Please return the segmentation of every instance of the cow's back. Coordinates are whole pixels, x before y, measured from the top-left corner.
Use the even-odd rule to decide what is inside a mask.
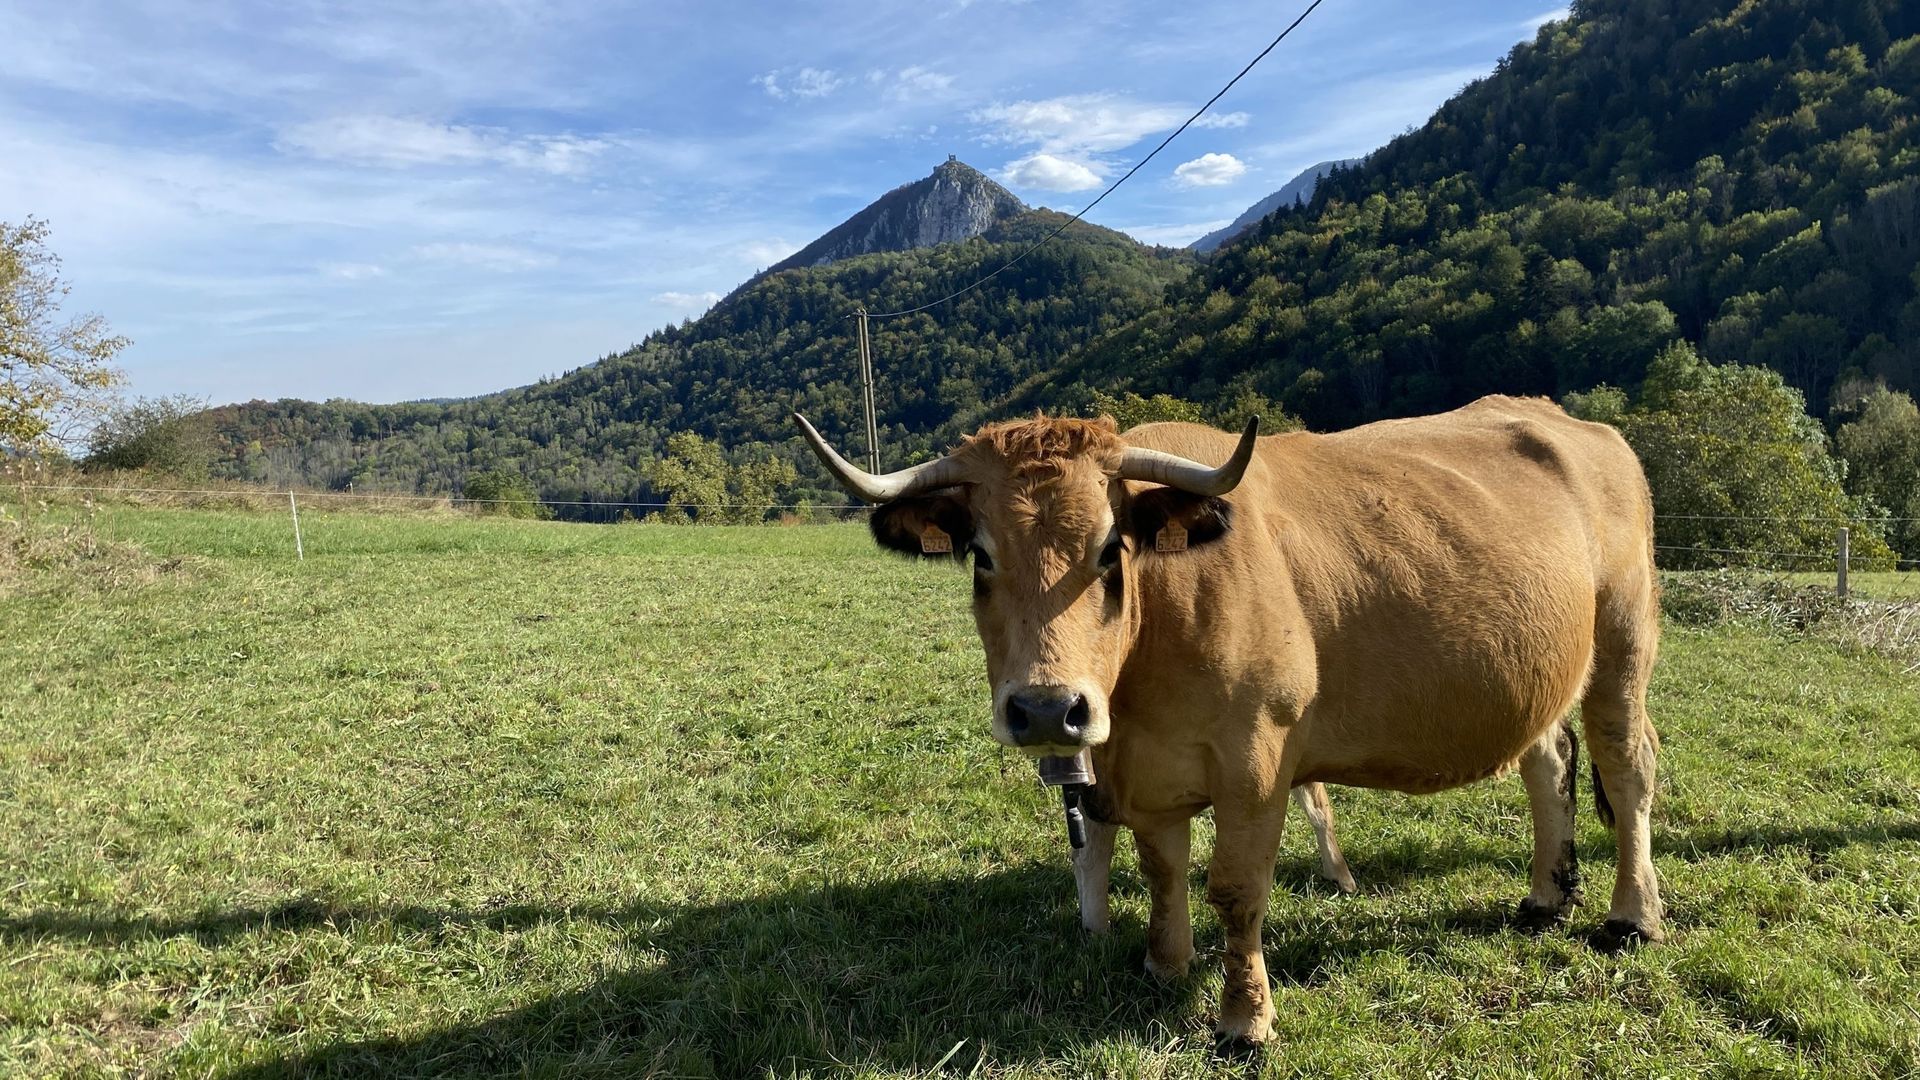
[[[1439,416],[1382,422],[1331,435],[1292,434],[1263,439],[1255,466],[1234,496],[1238,553],[1217,555],[1194,571],[1215,580],[1209,593],[1286,592],[1312,643],[1315,694],[1299,723],[1296,782],[1318,780],[1423,792],[1451,787],[1500,771],[1578,698],[1592,658],[1596,612],[1605,604],[1651,611],[1651,505],[1638,461],[1613,429],[1575,420],[1546,400],[1491,397]],[[1220,455],[1198,428],[1157,424],[1128,435],[1130,440],[1207,459]],[[1294,630],[1275,624],[1248,637],[1280,641]],[[1275,648],[1275,657],[1304,654]]]

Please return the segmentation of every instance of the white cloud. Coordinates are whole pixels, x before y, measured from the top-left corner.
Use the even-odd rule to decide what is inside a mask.
[[[692,292],[669,290],[651,296],[652,301],[676,313],[695,315],[702,313],[722,299],[722,294],[716,291]]]
[[[1176,181],[1184,186],[1193,187],[1222,186],[1231,183],[1246,173],[1247,165],[1229,153],[1208,153],[1178,165],[1173,172]]]
[[[735,252],[744,264],[757,268],[763,268],[777,263],[798,250],[802,246],[778,237],[771,237],[763,240],[751,241],[736,248]]]
[[[1035,153],[1010,163],[997,175],[1001,181],[1015,186],[1058,192],[1080,191],[1100,186],[1103,178],[1087,164],[1047,153]]]
[[[1463,67],[1405,72],[1346,84],[1339,96],[1297,135],[1258,147],[1256,160],[1276,159],[1308,163],[1316,160],[1360,156],[1377,148],[1403,132],[1427,122],[1437,107],[1467,84],[1488,74],[1484,68]]]
[[[1157,245],[1183,247],[1205,235],[1229,225],[1233,219],[1223,219],[1204,222],[1119,226],[1120,231],[1143,243]]]
[[[1535,33],[1546,23],[1567,18],[1570,12],[1568,7],[1564,6],[1538,14],[1525,20],[1518,27],[1530,35]]]
[[[1136,102],[1106,94],[1086,94],[993,105],[971,114],[975,121],[993,128],[988,141],[1018,144],[1035,144],[1044,153],[1057,154],[1093,153],[1125,149],[1148,135],[1176,127],[1187,115],[1176,107]]]
[[[379,265],[366,263],[333,262],[324,264],[319,268],[327,277],[351,281],[383,277],[387,275],[386,268]]]
[[[411,254],[424,260],[457,264],[503,272],[544,268],[553,265],[556,260],[550,255],[508,245],[468,242],[436,242],[415,246]]]
[[[869,72],[868,81],[881,87],[884,95],[891,100],[904,102],[942,97],[950,89],[954,81],[954,76],[915,65],[891,72],[880,70]]]
[[[843,85],[844,80],[840,79],[834,71],[805,67],[798,72],[793,81],[792,92],[801,97],[821,97],[829,94]]]
[[[1249,113],[1242,111],[1225,113],[1207,113],[1198,118],[1194,123],[1194,127],[1211,129],[1244,128],[1252,118]]]
[[[785,99],[789,97],[818,98],[828,96],[846,83],[834,70],[803,67],[789,74],[783,71],[769,71],[750,80],[752,84],[760,86],[765,93],[776,99]]]
[[[393,116],[366,115],[337,117],[292,125],[281,132],[274,145],[280,151],[319,159],[388,167],[454,164],[474,165],[495,164],[565,175],[583,173],[594,157],[609,147],[606,141],[567,134],[515,136],[498,129],[441,123]]]

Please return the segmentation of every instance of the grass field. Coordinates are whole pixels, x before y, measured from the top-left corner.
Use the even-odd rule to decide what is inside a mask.
[[[1362,893],[1339,898],[1315,880],[1309,831],[1290,828],[1266,935],[1280,1015],[1274,1047],[1254,1061],[1214,1058],[1210,1034],[1218,975],[1163,989],[1140,973],[1147,899],[1124,844],[1111,938],[1081,937],[1055,804],[986,732],[984,684],[960,574],[876,555],[858,526],[739,529],[606,527],[342,513],[305,514],[307,561],[293,562],[285,516],[238,511],[104,509],[94,528],[183,560],[132,586],[30,574],[0,601],[0,1075],[744,1075],[796,1073],[1042,1075],[1910,1075],[1920,1061],[1920,680],[1890,661],[1759,630],[1669,628],[1652,704],[1665,741],[1654,837],[1672,943],[1612,958],[1588,948],[1611,878],[1611,838],[1582,812],[1590,901],[1568,929],[1534,938],[1507,923],[1525,884],[1528,826],[1517,778],[1425,799],[1335,788],[1342,837]],[[1203,903],[1195,911],[1203,955],[1219,935]]]

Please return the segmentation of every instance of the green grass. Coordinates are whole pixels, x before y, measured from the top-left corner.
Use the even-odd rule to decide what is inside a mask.
[[[1920,571],[1852,571],[1849,575],[1850,594],[1878,599],[1893,600],[1920,599]],[[1798,572],[1782,575],[1797,584],[1808,585],[1819,585],[1832,588],[1838,584],[1834,570],[1819,572]]]
[[[1335,788],[1342,837],[1363,893],[1341,899],[1316,882],[1307,828],[1290,828],[1266,935],[1280,1016],[1275,1045],[1258,1060],[1221,1062],[1210,1049],[1217,974],[1163,989],[1141,974],[1146,893],[1123,844],[1112,937],[1090,942],[1079,934],[1056,804],[1032,782],[1031,765],[987,738],[982,668],[959,573],[876,555],[859,526],[739,529],[619,527],[322,512],[304,515],[308,559],[295,563],[283,515],[103,509],[97,530],[185,560],[146,585],[105,587],[41,574],[0,602],[0,1075],[318,1075],[915,1074],[937,1069],[991,1075],[1904,1075],[1920,1064],[1920,689],[1891,662],[1759,631],[1669,629],[1653,702],[1665,742],[1655,839],[1673,941],[1616,958],[1587,947],[1611,879],[1611,839],[1582,813],[1590,902],[1567,931],[1532,938],[1506,922],[1525,885],[1528,831],[1522,787],[1512,778],[1426,799]],[[1219,937],[1203,903],[1195,908],[1203,955]]]

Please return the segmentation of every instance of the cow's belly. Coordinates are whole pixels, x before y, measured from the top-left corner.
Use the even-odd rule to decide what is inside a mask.
[[[1545,730],[1571,710],[1586,680],[1592,650],[1590,606],[1582,618],[1563,621],[1550,632],[1462,641],[1398,654],[1354,650],[1350,662],[1328,664],[1297,734],[1306,744],[1297,748],[1295,784],[1315,781],[1426,794],[1478,781],[1506,770]]]

